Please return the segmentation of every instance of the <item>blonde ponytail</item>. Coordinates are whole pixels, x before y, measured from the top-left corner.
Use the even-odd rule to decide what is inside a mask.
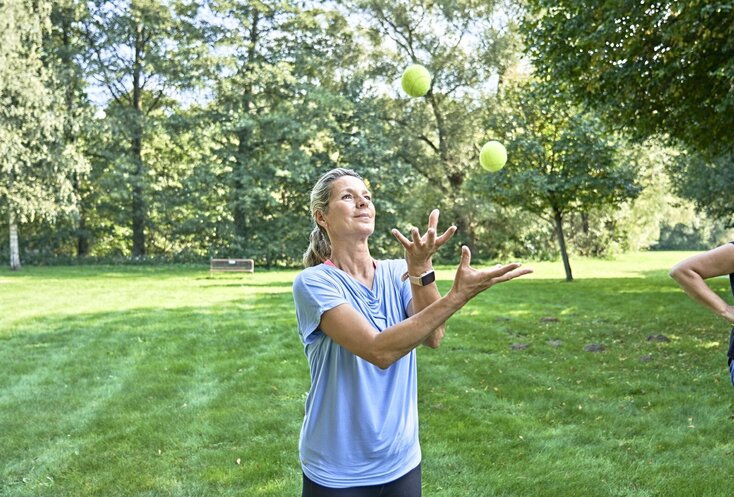
[[[304,267],[311,267],[322,263],[330,257],[331,253],[331,246],[328,237],[320,226],[316,226],[312,231],[310,235],[310,244],[303,256],[303,263]]]

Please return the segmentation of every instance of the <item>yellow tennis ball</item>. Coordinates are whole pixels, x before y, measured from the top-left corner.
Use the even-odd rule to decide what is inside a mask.
[[[501,169],[505,164],[507,160],[507,153],[505,147],[497,141],[490,141],[485,143],[480,152],[480,164],[486,171],[495,172]]]
[[[431,87],[431,76],[427,69],[421,65],[417,64],[414,64],[407,67],[403,73],[401,80],[401,84],[404,91],[411,97],[420,97],[425,95]]]

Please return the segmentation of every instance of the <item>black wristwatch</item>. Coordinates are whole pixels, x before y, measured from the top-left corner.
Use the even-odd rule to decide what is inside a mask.
[[[432,268],[431,270],[427,271],[419,276],[413,276],[408,274],[408,278],[413,285],[420,286],[427,286],[435,281],[435,272]]]

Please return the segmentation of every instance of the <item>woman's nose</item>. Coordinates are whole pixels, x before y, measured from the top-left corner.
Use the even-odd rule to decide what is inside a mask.
[[[360,196],[358,198],[357,204],[359,207],[363,207],[367,205],[368,205],[369,201],[366,197]]]

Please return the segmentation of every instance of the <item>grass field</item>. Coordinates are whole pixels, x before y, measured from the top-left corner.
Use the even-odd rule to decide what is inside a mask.
[[[296,446],[310,374],[297,334],[290,290],[295,271],[209,277],[206,267],[25,267],[20,273],[0,272],[0,496],[300,496],[300,471]],[[561,263],[534,263],[535,275],[491,289],[450,319],[447,336],[440,350],[419,350],[421,434],[425,497],[539,496],[731,497],[734,493],[734,393],[724,369],[729,327],[691,302],[667,275],[667,269],[687,253],[628,254],[609,261],[572,260],[576,282],[564,283]],[[726,278],[710,281],[715,290],[731,302]],[[453,270],[439,270],[440,289],[448,291]]]

